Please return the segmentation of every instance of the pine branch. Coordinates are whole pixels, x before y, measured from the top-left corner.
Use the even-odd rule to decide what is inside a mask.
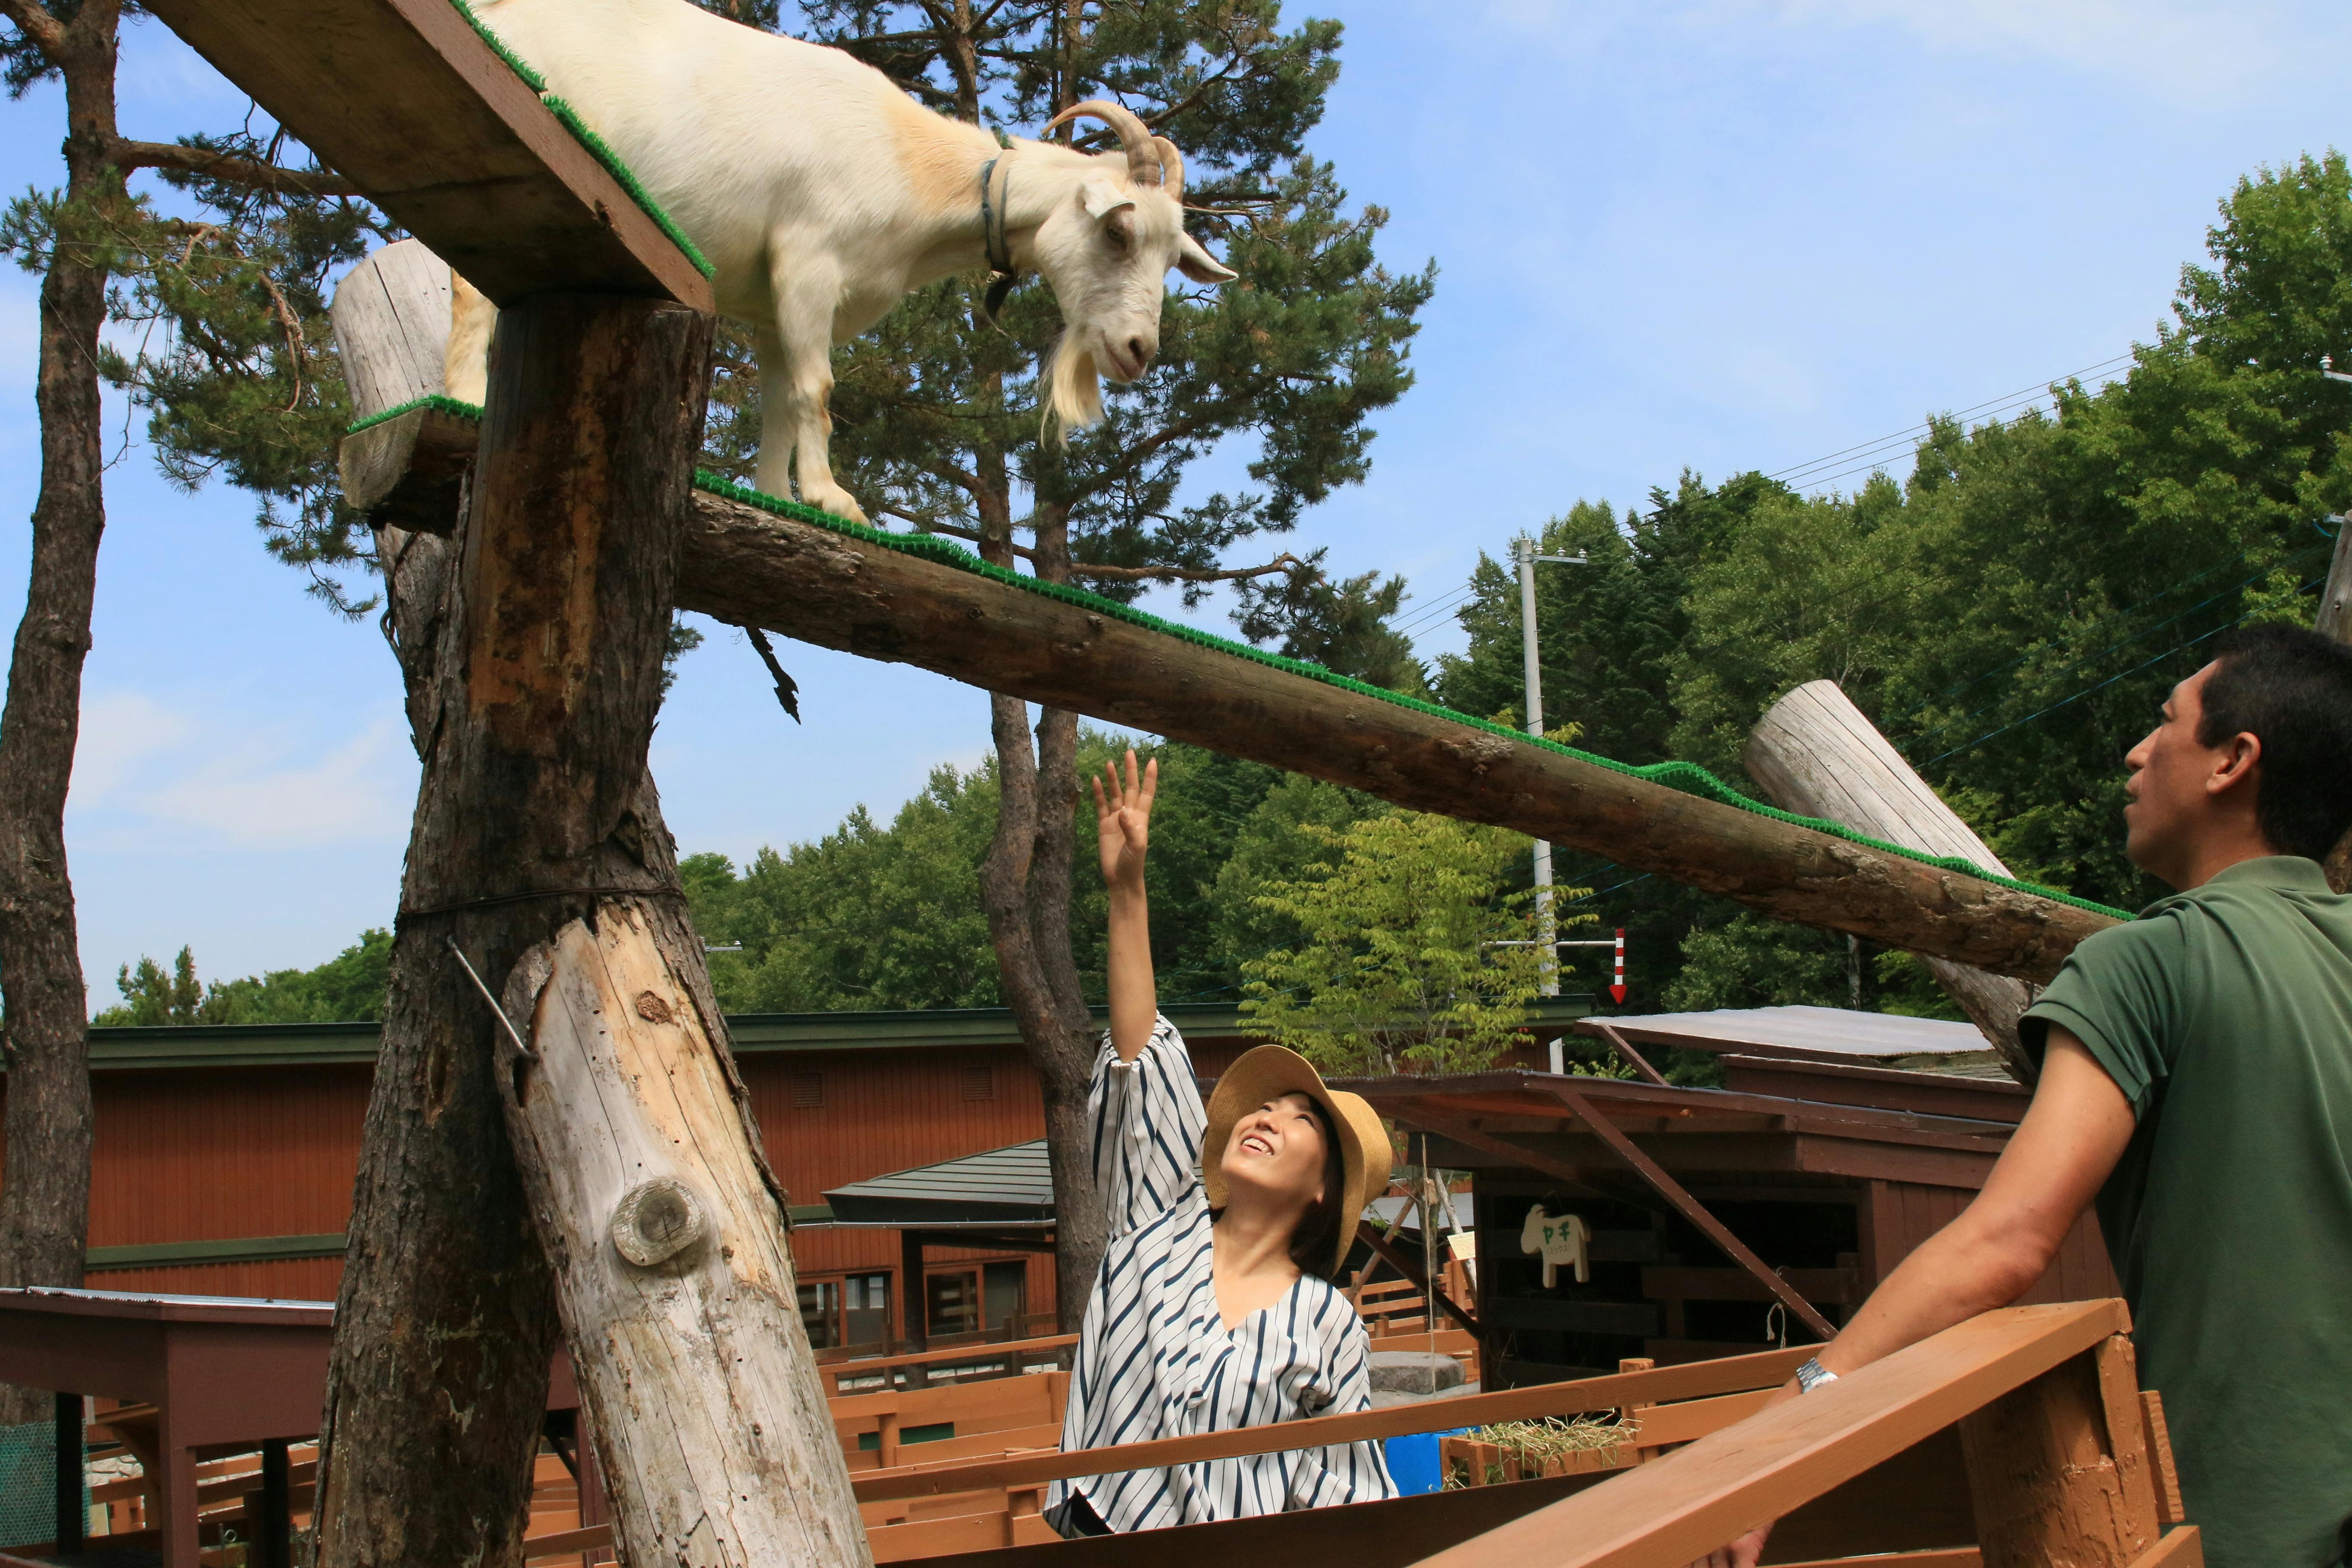
[[[117,137],[107,140],[106,159],[125,173],[140,168],[175,170],[204,177],[287,195],[321,197],[362,195],[361,188],[331,174],[294,171],[259,161],[198,147],[133,141]],[[0,5],[13,7],[28,0],[0,0]]]
[[[34,0],[0,0],[0,14],[16,26],[21,33],[54,64],[62,65],[67,49],[67,29],[52,13]]]

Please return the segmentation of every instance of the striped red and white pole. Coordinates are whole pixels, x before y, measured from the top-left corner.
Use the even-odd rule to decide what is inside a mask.
[[[1622,1005],[1627,994],[1624,968],[1625,959],[1625,932],[1623,928],[1615,928],[1613,982],[1609,989],[1612,1004]]]

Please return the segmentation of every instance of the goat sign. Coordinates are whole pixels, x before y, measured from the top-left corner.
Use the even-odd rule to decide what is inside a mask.
[[[742,26],[684,0],[492,0],[475,13],[611,146],[712,264],[718,310],[753,330],[761,386],[762,425],[756,483],[761,490],[803,502],[861,522],[866,513],[835,479],[829,462],[830,350],[871,328],[911,289],[987,264],[1003,279],[1034,269],[1051,287],[1065,320],[1047,377],[1051,414],[1066,429],[1101,419],[1100,376],[1123,384],[1140,378],[1157,353],[1167,271],[1206,284],[1235,278],[1183,229],[1181,154],[1124,106],[1099,99],[1066,108],[1045,129],[1088,115],[1116,131],[1121,150],[1096,155],[1020,137],[1001,147],[988,131],[922,109],[878,71],[838,50]],[[483,401],[493,306],[458,279],[446,382],[452,397]]]
[[[1581,1216],[1571,1213],[1552,1217],[1540,1204],[1531,1208],[1522,1229],[1521,1244],[1523,1252],[1542,1255],[1542,1285],[1549,1289],[1557,1283],[1557,1269],[1563,1265],[1572,1266],[1577,1283],[1589,1282],[1591,1229]]]

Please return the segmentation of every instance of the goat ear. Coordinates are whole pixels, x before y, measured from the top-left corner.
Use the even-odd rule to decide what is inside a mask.
[[[1079,187],[1080,199],[1088,216],[1099,221],[1122,208],[1131,208],[1136,205],[1133,195],[1108,180],[1097,177],[1085,180]]]
[[[1236,279],[1238,274],[1219,262],[1188,233],[1180,233],[1179,255],[1176,265],[1185,277],[1194,281],[1206,284],[1220,284]]]

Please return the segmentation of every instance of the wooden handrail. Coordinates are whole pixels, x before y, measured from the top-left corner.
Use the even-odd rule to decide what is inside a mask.
[[[2009,1308],[1968,1321],[1796,1400],[1785,1402],[1611,1480],[1423,1560],[1418,1568],[1488,1568],[1495,1563],[1541,1563],[1548,1568],[1640,1568],[1693,1561],[1750,1529],[1828,1491],[2128,1327],[2128,1315],[2119,1300]]]
[[[1805,1346],[1743,1356],[1432,1401],[1419,1404],[1074,1452],[1054,1451],[1010,1458],[912,1466],[854,1478],[853,1490],[860,1502],[998,1488],[1402,1436],[1454,1427],[1605,1411],[1631,1405],[1656,1405],[1777,1387],[1812,1352]]]
[[[1075,1333],[1027,1340],[978,1344],[940,1350],[819,1363],[818,1371],[824,1376],[862,1375],[909,1366],[957,1361],[974,1362],[1038,1355],[1075,1345],[1080,1337]]]

